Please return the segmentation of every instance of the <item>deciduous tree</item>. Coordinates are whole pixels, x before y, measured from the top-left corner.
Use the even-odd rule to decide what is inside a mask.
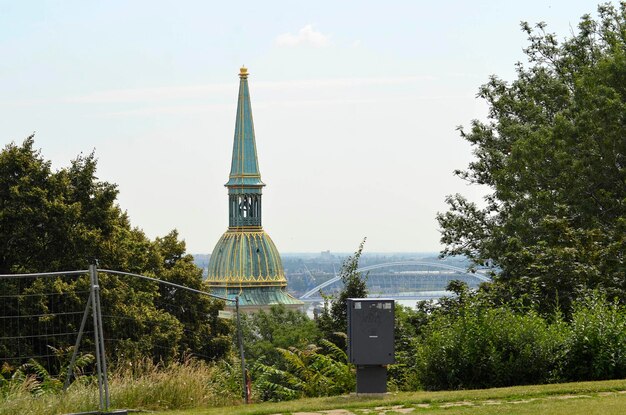
[[[192,257],[186,254],[184,242],[179,240],[176,230],[151,242],[140,229],[131,226],[129,218],[116,203],[117,186],[96,178],[97,162],[94,153],[76,158],[69,167],[53,171],[50,163],[34,147],[34,139],[31,135],[21,145],[9,144],[0,153],[0,273],[46,272],[86,269],[95,258],[102,268],[145,274],[200,290],[206,290],[202,282],[201,270],[194,265]],[[223,307],[223,303],[181,290],[174,290],[147,280],[100,273],[105,338],[117,340],[108,344],[108,352],[115,356],[147,356],[165,360],[190,352],[205,358],[218,358],[229,350],[229,326],[216,319],[217,310]],[[84,308],[86,295],[65,296],[63,304],[52,304],[52,293],[88,291],[89,283],[87,277],[71,279],[0,280],[0,291],[17,301],[0,301],[0,316],[15,316],[26,313],[45,316],[46,331],[60,333],[78,330],[59,318],[59,311],[75,312]],[[0,345],[4,356],[21,351],[21,355],[42,355],[49,347],[64,348],[75,342],[53,336],[43,337],[37,342],[20,338],[14,318],[0,328],[0,337],[16,338],[11,345]],[[32,321],[33,327],[24,327],[26,320],[20,320],[21,333],[38,334],[42,331],[37,321]]]
[[[460,128],[462,138],[473,144],[475,159],[466,170],[455,171],[457,175],[472,184],[483,185],[489,189],[484,208],[458,194],[447,197],[449,211],[437,215],[445,248],[442,255],[467,255],[475,264],[492,266],[497,284],[493,291],[504,297],[524,297],[546,312],[558,307],[567,312],[573,300],[587,288],[601,288],[624,301],[626,297],[626,268],[624,262],[626,233],[626,2],[617,7],[607,4],[598,7],[598,21],[587,15],[583,16],[575,33],[561,42],[541,23],[533,27],[523,22],[522,29],[528,34],[529,46],[524,50],[529,63],[516,65],[516,79],[509,83],[493,75],[477,94],[489,105],[488,119],[484,121],[473,120],[470,129]]]
[[[354,254],[346,258],[340,271],[340,275],[343,286],[337,297],[325,296],[324,309],[317,319],[318,326],[326,338],[332,341],[341,348],[345,348],[347,328],[347,298],[363,298],[367,297],[367,288],[366,281],[367,277],[358,272],[359,262],[366,241],[365,237]],[[343,333],[339,335],[335,333]]]

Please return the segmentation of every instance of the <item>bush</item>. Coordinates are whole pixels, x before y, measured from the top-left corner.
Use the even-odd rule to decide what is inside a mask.
[[[626,307],[619,305],[617,301],[609,302],[604,295],[597,292],[592,292],[574,305],[574,310],[571,323],[571,334],[567,342],[568,356],[564,371],[565,377],[569,380],[589,380],[626,378]]]
[[[420,338],[420,328],[424,326],[428,320],[428,315],[422,310],[415,310],[409,307],[395,304],[395,334],[394,338],[395,346],[395,364],[388,365],[388,389],[393,391],[400,390],[415,390],[419,388],[420,384],[418,376],[418,371],[416,366],[415,351],[418,346]]]
[[[551,325],[534,312],[519,314],[507,307],[485,308],[473,303],[460,306],[460,315],[443,314],[436,317],[426,329],[423,340],[416,350],[418,375],[422,386],[427,389],[444,389],[479,388],[549,382],[559,378],[564,347],[568,334],[567,326],[559,319]]]
[[[559,314],[550,319],[543,317],[533,310],[522,310],[509,304],[496,307],[486,302],[480,296],[470,295],[454,302],[453,307],[432,308],[429,313],[421,315],[418,339],[412,346],[415,359],[411,365],[409,359],[403,358],[403,371],[396,370],[394,382],[404,389],[416,389],[416,384],[425,389],[481,388],[561,381],[576,381],[626,378],[626,306],[620,305],[617,301],[609,302],[601,291],[595,290],[573,303],[572,319],[566,323]],[[412,355],[403,350],[401,356]],[[401,323],[406,326],[406,315]]]

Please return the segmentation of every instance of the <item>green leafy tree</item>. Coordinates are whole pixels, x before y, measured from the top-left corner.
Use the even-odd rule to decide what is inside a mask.
[[[184,353],[189,353],[205,359],[214,359],[223,355],[229,348],[231,343],[230,334],[230,327],[224,320],[217,317],[218,313],[224,306],[223,302],[214,300],[209,297],[188,291],[160,284],[158,298],[155,302],[158,308],[173,316],[184,325],[184,332],[178,347],[179,354]],[[159,269],[155,272],[160,279],[205,292],[210,291],[203,280],[201,269],[195,265],[192,255],[186,253],[185,242],[178,239],[178,232],[174,230],[165,236],[156,238],[153,247],[161,259]]]
[[[302,312],[287,309],[282,305],[272,306],[268,312],[262,310],[256,313],[242,315],[242,328],[246,358],[252,363],[259,361],[269,365],[279,365],[281,358],[278,348],[285,349],[292,347],[302,349],[311,344],[317,344],[321,338],[321,334],[315,322]]]
[[[21,145],[9,144],[0,153],[0,273],[42,272],[86,269],[95,258],[102,268],[145,274],[204,291],[200,269],[194,265],[176,231],[152,241],[139,229],[131,226],[129,218],[116,204],[117,192],[116,185],[99,180],[96,175],[97,163],[94,153],[76,158],[69,167],[53,171],[50,164],[34,146],[34,139],[31,135]],[[133,358],[139,355],[166,360],[191,352],[206,358],[218,358],[229,351],[229,327],[215,317],[224,303],[179,290],[172,290],[151,281],[102,273],[100,279],[105,338],[116,340],[108,344],[107,352],[113,357]],[[63,320],[62,313],[84,310],[89,281],[85,276],[76,278],[55,278],[0,281],[0,291],[11,296],[0,303],[0,315],[47,315],[41,319],[22,320],[10,319],[0,329],[0,337],[18,337],[16,333],[40,333],[43,323],[51,336],[39,339],[18,338],[1,344],[0,351],[6,357],[41,355],[49,353],[49,345],[61,350],[74,342],[53,334],[79,330],[76,324]],[[73,293],[59,303],[60,293]]]
[[[0,273],[34,272],[85,269],[96,257],[103,268],[122,269],[132,272],[157,267],[158,259],[150,248],[150,243],[141,230],[131,227],[128,217],[115,203],[118,192],[115,184],[99,181],[95,174],[97,165],[95,154],[77,157],[68,168],[52,171],[50,161],[45,160],[39,151],[34,149],[34,136],[29,136],[21,146],[9,144],[0,153]]]
[[[449,211],[437,215],[444,245],[443,255],[467,255],[475,264],[492,266],[497,284],[491,291],[500,298],[524,298],[547,313],[558,307],[569,314],[573,300],[588,288],[598,287],[626,301],[626,269],[624,262],[626,238],[626,84],[626,2],[616,7],[608,4],[599,6],[597,22],[588,15],[582,17],[576,33],[560,42],[555,35],[545,31],[546,25],[542,23],[533,28],[524,22],[521,29],[528,34],[529,46],[524,50],[529,64],[516,64],[517,78],[509,83],[493,75],[477,94],[488,103],[488,121],[473,120],[470,130],[460,128],[461,136],[473,145],[476,159],[465,169],[455,173],[464,180],[491,189],[482,208],[458,194],[447,198]]]
[[[367,276],[364,277],[361,273],[357,271],[359,267],[359,261],[366,241],[365,237],[352,257],[350,255],[343,263],[340,271],[340,275],[343,286],[337,297],[324,296],[324,309],[317,319],[317,323],[324,337],[332,341],[338,346],[345,349],[345,333],[347,333],[347,298],[366,298],[368,293],[366,283]],[[340,333],[344,335],[336,335]]]
[[[415,350],[418,346],[421,332],[426,325],[429,319],[429,315],[413,308],[396,304],[395,307],[394,337],[395,363],[388,366],[388,385],[390,389],[411,390],[416,390],[420,385],[416,365]]]

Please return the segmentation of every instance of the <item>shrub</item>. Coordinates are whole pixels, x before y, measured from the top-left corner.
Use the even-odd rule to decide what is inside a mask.
[[[520,384],[542,383],[558,379],[563,355],[562,350],[568,334],[567,326],[559,319],[551,325],[534,312],[519,314],[507,307],[485,308],[473,303],[460,306],[460,315],[443,314],[435,318],[428,327],[421,343],[416,349],[418,374],[422,387],[429,389],[479,388]]]
[[[603,294],[593,291],[575,304],[571,324],[571,334],[567,342],[568,356],[564,369],[564,376],[569,380],[588,380],[626,378],[626,307],[619,305],[617,301],[609,302]]]

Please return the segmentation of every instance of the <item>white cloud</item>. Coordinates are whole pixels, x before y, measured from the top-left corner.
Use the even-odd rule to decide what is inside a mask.
[[[317,47],[315,48],[330,46],[330,36],[314,30],[310,23],[299,30],[297,34],[287,33],[282,34],[276,37],[275,44],[281,47],[294,47],[303,45],[308,46]]]

